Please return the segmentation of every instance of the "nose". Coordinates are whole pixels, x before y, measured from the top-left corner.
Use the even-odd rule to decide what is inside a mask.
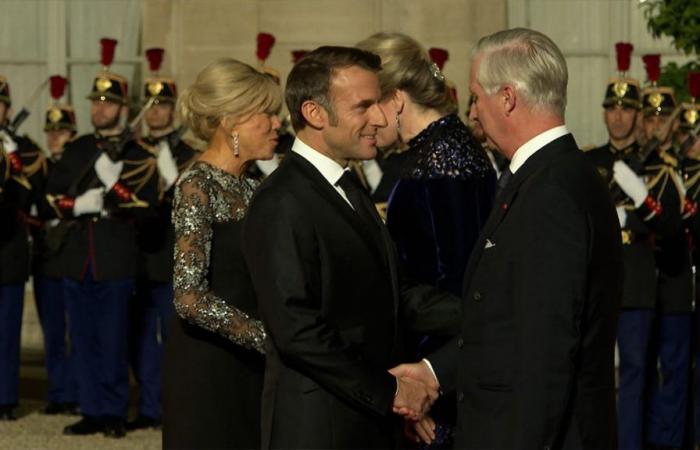
[[[276,114],[272,116],[272,129],[276,131],[280,129],[281,127],[281,121],[279,117]]]
[[[376,127],[381,128],[386,127],[388,123],[386,117],[381,109],[378,104],[375,104],[370,107],[370,114],[371,112],[370,120],[370,124]]]

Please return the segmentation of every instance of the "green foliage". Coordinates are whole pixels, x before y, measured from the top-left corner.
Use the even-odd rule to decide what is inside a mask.
[[[663,35],[671,37],[674,46],[687,55],[700,54],[700,0],[646,0],[641,3],[649,30],[654,37],[658,38]]]
[[[690,100],[690,95],[688,91],[688,73],[692,71],[700,71],[700,63],[696,61],[692,61],[680,66],[676,62],[671,62],[663,66],[659,81],[659,85],[672,87],[674,89],[677,102],[681,102]]]

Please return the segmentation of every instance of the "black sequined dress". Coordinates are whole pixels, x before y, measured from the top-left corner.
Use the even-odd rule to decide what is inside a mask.
[[[203,449],[260,448],[260,404],[264,367],[262,348],[265,332],[257,317],[257,303],[240,247],[240,227],[257,182],[245,177],[238,178],[199,160],[183,174],[176,188],[173,212],[176,239],[174,277],[175,307],[178,315],[170,326],[163,367],[163,449]]]
[[[490,212],[495,191],[496,175],[485,152],[462,121],[454,113],[432,123],[408,143],[410,159],[404,167],[403,174],[390,195],[387,212],[387,225],[394,240],[407,275],[416,281],[436,286],[461,297],[464,273],[471,251]],[[451,447],[450,430],[456,414],[452,398],[447,397],[440,400],[432,410],[438,423],[437,439],[432,448],[447,448]],[[420,358],[442,344],[443,340],[420,336],[408,336],[406,341],[417,343],[413,347]]]

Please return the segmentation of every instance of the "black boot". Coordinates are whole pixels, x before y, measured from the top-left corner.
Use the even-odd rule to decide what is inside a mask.
[[[116,438],[123,438],[126,434],[126,427],[125,420],[119,417],[114,417],[108,416],[103,419],[104,426],[103,430],[103,434],[107,437]]]
[[[134,431],[134,430],[150,428],[155,429],[161,429],[161,420],[152,418],[145,416],[138,416],[136,419],[127,423],[126,427],[128,431]]]
[[[97,418],[90,416],[84,416],[81,420],[65,427],[62,434],[69,435],[86,435],[95,434],[103,431],[103,423]]]

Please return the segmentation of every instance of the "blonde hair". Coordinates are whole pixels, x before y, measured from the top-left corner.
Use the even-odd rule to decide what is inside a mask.
[[[481,39],[472,51],[472,64],[477,57],[482,56],[476,76],[478,82],[487,94],[491,95],[507,84],[513,85],[524,98],[526,103],[533,108],[544,108],[563,118],[567,101],[568,70],[564,56],[554,42],[547,36],[539,32],[524,28],[516,28],[498,32]]]
[[[358,48],[377,54],[382,60],[382,69],[379,73],[380,87],[383,101],[392,95],[399,89],[407,93],[415,103],[426,108],[434,109],[443,114],[454,112],[456,107],[443,76],[432,62],[426,49],[413,38],[401,33],[379,32],[356,44]]]
[[[201,140],[210,141],[223,118],[231,116],[239,122],[258,112],[275,113],[280,111],[282,100],[280,88],[269,76],[244,63],[231,58],[221,58],[209,64],[198,74],[194,83],[179,96],[177,103],[177,109],[181,122]]]

